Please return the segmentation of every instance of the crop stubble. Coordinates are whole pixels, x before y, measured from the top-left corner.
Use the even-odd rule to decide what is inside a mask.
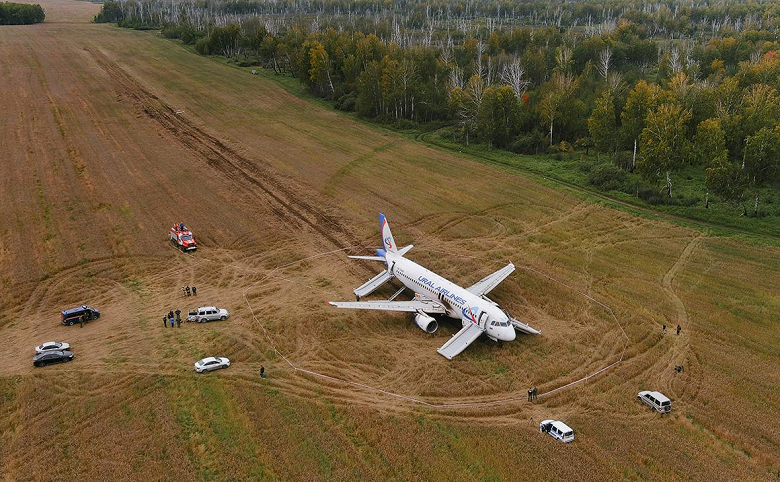
[[[721,476],[758,477],[777,467],[777,335],[766,318],[778,313],[778,250],[713,237],[619,213],[361,125],[290,96],[271,83],[186,52],[152,34],[77,23],[83,4],[53,0],[54,23],[0,30],[0,80],[11,95],[0,115],[4,218],[0,228],[0,332],[9,350],[3,351],[0,465],[6,478],[45,477],[49,466],[71,475],[137,477],[241,477],[254,470],[269,477],[457,478],[591,473],[594,478],[625,476],[697,477],[719,466]],[[482,340],[451,363],[434,352],[458,326],[446,322],[435,336],[424,335],[404,316],[333,311],[323,301],[345,297],[378,266],[348,262],[338,254],[297,264],[258,284],[274,268],[336,247],[377,245],[376,210],[387,210],[397,239],[417,243],[411,257],[466,285],[510,260],[539,270],[611,304],[631,339],[624,363],[599,378],[533,405],[518,403],[489,408],[431,411],[379,394],[292,374],[273,355],[240,296],[244,289],[280,348],[303,367],[435,401],[495,399],[520,394],[535,383],[544,391],[590,373],[620,353],[619,331],[601,309],[539,276],[520,270],[493,294],[496,300],[545,333],[500,346]],[[158,317],[172,308],[188,309],[199,303],[225,305],[234,314],[228,323],[163,330]],[[45,339],[69,339],[78,357],[71,365],[32,370],[28,350]],[[190,257],[180,254],[164,241],[166,226],[180,219],[192,224],[204,248]],[[537,433],[539,419],[550,416],[567,420],[580,432],[578,443],[565,451]],[[57,310],[84,301],[102,307],[105,317],[83,329],[57,326]],[[659,387],[675,400],[675,414],[660,420],[634,402],[637,390]],[[195,358],[218,353],[231,357],[235,366],[205,384],[188,369]],[[219,447],[234,430],[235,439],[256,441],[241,454]],[[200,402],[221,403],[224,425],[211,420]],[[196,284],[202,293],[196,300],[180,298],[179,287]],[[45,443],[52,437],[57,449],[30,453],[28,447]],[[262,385],[255,375],[263,363],[272,377]],[[687,367],[679,376],[670,369],[678,363]],[[680,320],[682,336],[670,334]]]

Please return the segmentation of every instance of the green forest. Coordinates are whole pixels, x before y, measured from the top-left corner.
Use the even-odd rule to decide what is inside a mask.
[[[301,3],[290,1],[228,1],[169,2],[107,1],[95,20],[131,28],[158,29],[167,37],[179,39],[204,55],[224,56],[242,67],[260,66],[279,75],[297,78],[313,95],[326,99],[337,109],[401,129],[428,131],[427,139],[446,146],[459,145],[469,152],[489,152],[539,173],[547,173],[638,204],[761,232],[780,233],[780,46],[780,3],[724,0],[704,3],[677,1],[651,3],[628,0],[596,0],[587,2],[411,1],[400,2],[323,0]]]
[[[39,4],[24,4],[4,2],[0,2],[0,25],[23,25],[43,22],[45,18],[45,14],[42,8]]]

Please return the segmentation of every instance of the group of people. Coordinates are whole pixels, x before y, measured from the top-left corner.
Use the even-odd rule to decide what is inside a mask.
[[[681,326],[678,324],[676,328],[676,333],[679,337],[681,330]],[[665,324],[662,325],[662,330],[663,334],[666,334],[667,330],[667,328]]]
[[[170,323],[170,327],[174,327],[174,323],[176,323],[180,329],[181,325],[181,311],[177,309],[176,311],[171,310],[168,314],[163,316],[164,327],[167,327],[168,323]],[[175,319],[174,317],[175,314]]]
[[[533,388],[528,390],[528,401],[532,401],[537,399],[538,391],[537,387],[535,385]]]
[[[190,286],[186,286],[181,288],[182,291],[185,296],[197,296],[197,288],[193,285],[190,289]]]

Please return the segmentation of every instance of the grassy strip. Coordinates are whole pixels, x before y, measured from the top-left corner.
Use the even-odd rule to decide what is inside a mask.
[[[661,218],[678,223],[682,222],[691,227],[708,230],[714,229],[723,234],[748,234],[780,239],[780,223],[774,213],[758,218],[740,216],[741,209],[724,203],[719,203],[712,195],[709,209],[704,208],[704,172],[700,167],[690,166],[676,174],[674,189],[678,198],[697,201],[694,206],[671,205],[654,205],[627,193],[618,191],[602,192],[588,183],[588,172],[592,166],[609,162],[607,156],[600,161],[594,156],[586,156],[582,153],[564,155],[559,159],[553,156],[538,156],[520,155],[502,150],[490,149],[481,144],[466,146],[448,139],[445,133],[446,128],[432,132],[421,132],[417,138],[429,145],[466,154],[480,161],[518,171],[536,175],[535,179],[552,180],[554,184],[560,184],[591,194],[600,200],[611,201],[613,206],[634,208],[636,212],[654,211]],[[765,200],[763,211],[780,211],[775,204],[776,189],[765,189],[761,198]],[[638,174],[629,174],[629,184],[640,182]]]
[[[176,422],[180,429],[179,438],[187,448],[190,459],[202,480],[232,480],[247,475],[253,480],[275,480],[276,476],[266,468],[260,457],[261,451],[248,425],[241,415],[241,410],[236,404],[217,376],[207,374],[178,380],[168,385]]]
[[[215,56],[208,56],[211,60],[248,73],[255,68],[259,77],[271,81],[289,93],[308,102],[367,125],[389,131],[408,139],[421,142],[430,147],[467,156],[478,162],[495,166],[561,191],[567,191],[582,199],[650,219],[657,219],[716,235],[733,237],[780,246],[780,209],[776,205],[776,189],[767,189],[762,194],[763,210],[771,213],[759,218],[739,216],[740,208],[717,202],[716,198],[712,195],[709,209],[704,209],[704,172],[700,167],[692,166],[677,173],[674,179],[675,194],[684,199],[699,198],[695,206],[667,205],[654,205],[627,193],[616,191],[602,192],[588,183],[587,174],[589,168],[600,162],[594,155],[586,156],[581,153],[562,155],[560,159],[550,155],[520,155],[504,150],[490,149],[483,144],[474,144],[467,146],[449,139],[446,134],[453,128],[437,126],[431,129],[402,129],[361,118],[354,113],[335,110],[332,102],[313,95],[294,77],[276,74],[260,67],[240,67],[233,60]],[[176,41],[183,48],[197,55],[193,47]],[[630,182],[637,183],[640,176],[630,173]],[[601,163],[609,162],[605,155]]]

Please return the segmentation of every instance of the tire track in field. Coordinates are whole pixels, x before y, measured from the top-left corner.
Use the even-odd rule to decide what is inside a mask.
[[[88,51],[111,78],[119,95],[127,98],[148,117],[156,122],[172,137],[182,145],[207,161],[208,165],[223,174],[232,183],[259,199],[280,219],[311,230],[335,246],[361,244],[354,234],[340,222],[338,218],[318,206],[310,191],[288,179],[283,179],[269,167],[253,162],[220,139],[210,134],[175,112],[169,105],[147,90],[143,86],[103,53],[88,49]]]
[[[685,248],[678,259],[675,263],[664,276],[662,281],[662,285],[665,292],[674,303],[677,309],[677,323],[683,326],[687,326],[689,321],[686,309],[683,302],[676,293],[672,285],[675,276],[688,260],[694,251],[702,241],[704,235],[702,234],[693,239]]]
[[[667,373],[678,363],[686,365],[689,371],[693,368],[694,370],[700,366],[699,359],[695,352],[691,349],[690,340],[691,323],[684,303],[674,289],[673,284],[675,277],[688,261],[704,238],[706,234],[700,234],[688,243],[675,263],[664,276],[662,280],[663,290],[674,303],[677,313],[677,322],[682,328],[681,335],[674,335],[676,339],[669,356],[669,361],[666,367]],[[690,391],[684,390],[689,393],[689,399],[695,399],[699,392],[701,384],[700,377],[691,378],[684,370],[679,376],[685,382],[682,388],[693,387]]]
[[[654,330],[660,330],[660,325],[656,323],[651,336],[656,339],[646,350],[636,356],[646,360],[649,357],[654,357],[630,378],[650,381],[656,384],[657,388],[678,399],[684,394],[688,402],[696,399],[701,387],[701,379],[699,375],[691,376],[690,373],[696,373],[701,365],[699,357],[690,347],[690,321],[684,304],[677,294],[673,287],[675,277],[685,265],[706,235],[702,234],[690,240],[672,266],[662,277],[662,289],[675,306],[676,317],[668,320],[667,333],[661,334]],[[678,365],[684,365],[683,373],[676,373],[673,368]],[[679,336],[674,333],[677,322],[683,328]]]
[[[311,383],[324,387],[338,386],[345,390],[341,400],[345,403],[359,403],[367,396],[373,406],[396,406],[400,404],[410,404],[432,409],[457,410],[455,409],[475,410],[486,407],[494,407],[520,402],[525,398],[525,394],[519,391],[498,394],[494,393],[462,397],[433,397],[422,395],[409,395],[395,391],[384,384],[358,381],[339,375],[331,375],[316,367],[308,368],[296,359],[297,352],[293,351],[282,352],[275,342],[273,333],[259,318],[249,299],[247,293],[260,283],[274,277],[279,277],[278,273],[289,267],[311,259],[332,255],[355,248],[352,246],[318,254],[279,266],[268,272],[261,278],[244,289],[242,295],[253,320],[262,331],[268,345],[283,362],[282,366],[302,375]],[[520,268],[533,272],[570,289],[606,310],[614,320],[620,332],[619,338],[626,340],[616,360],[593,372],[554,388],[543,389],[541,396],[546,397],[596,377],[608,371],[623,361],[626,349],[630,340],[612,309],[607,305],[584,293],[529,266],[521,266]],[[307,390],[300,385],[296,390]]]

